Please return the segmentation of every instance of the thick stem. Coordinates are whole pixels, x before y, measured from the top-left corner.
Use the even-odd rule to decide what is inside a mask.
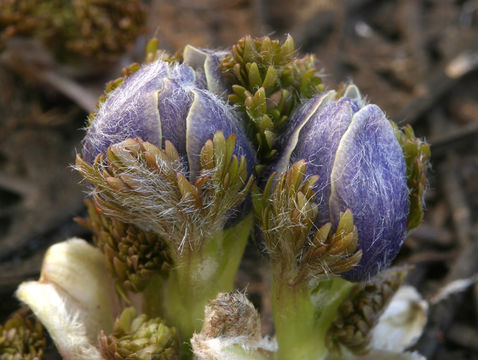
[[[199,332],[201,328],[204,314],[204,308],[208,300],[214,298],[221,289],[218,285],[217,260],[211,257],[191,256],[177,264],[177,267],[171,271],[166,293],[165,306],[165,315],[167,322],[177,328],[183,350],[182,353],[184,359],[190,358],[189,340],[194,332]]]
[[[272,297],[273,311],[277,340],[279,345],[278,356],[279,360],[301,359],[306,360],[318,360],[325,359],[327,355],[326,338],[327,332],[336,316],[338,308],[349,292],[353,284],[339,278],[324,280],[312,291],[308,282],[301,282],[292,286],[290,281],[285,281],[278,271],[273,271]]]
[[[143,308],[143,312],[151,318],[161,317],[161,303],[164,280],[164,276],[157,274],[152,277],[152,278],[143,293],[144,299]]]
[[[278,356],[279,360],[301,359],[306,360],[315,360],[320,359],[325,350],[315,326],[314,311],[307,284],[301,283],[293,287],[284,282],[274,281],[272,292],[272,298],[274,321],[276,332],[276,337],[279,345]]]
[[[204,308],[208,301],[215,298],[219,292],[232,291],[237,270],[245,248],[252,225],[252,214],[238,224],[229,229],[220,232],[205,241],[200,252],[184,252],[178,258],[174,268],[170,271],[167,287],[164,292],[165,297],[164,304],[164,315],[168,324],[177,327],[183,346],[183,358],[190,357],[189,341],[193,333],[201,331],[204,315]]]

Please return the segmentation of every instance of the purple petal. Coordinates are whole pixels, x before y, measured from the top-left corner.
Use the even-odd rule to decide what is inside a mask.
[[[174,80],[164,79],[164,86],[158,95],[158,105],[162,135],[161,146],[164,146],[164,141],[169,140],[176,148],[181,155],[186,155],[186,119],[191,105],[193,101],[193,94],[190,90],[186,90],[182,87]]]
[[[297,110],[293,114],[287,122],[287,128],[278,140],[278,147],[280,150],[281,156],[273,170],[280,174],[288,169],[290,162],[291,155],[297,144],[301,131],[304,126],[314,115],[323,106],[334,99],[336,95],[336,91],[329,91],[316,96],[308,101]]]
[[[208,86],[208,90],[224,98],[226,98],[228,92],[228,88],[221,71],[220,68],[221,57],[214,54],[207,57],[204,65],[204,69],[206,76]]]
[[[195,85],[195,73],[193,69],[187,65],[183,64],[178,64],[176,65],[172,65],[168,66],[168,78],[175,81],[179,84],[184,87],[189,87]]]
[[[333,169],[331,174],[332,190],[330,201],[330,210],[334,220],[337,224],[339,212],[350,209],[354,217],[354,222],[358,229],[359,239],[359,247],[363,252],[362,260],[356,267],[344,274],[345,278],[355,281],[366,280],[390,264],[397,254],[402,244],[405,235],[408,210],[408,192],[406,174],[406,167],[402,151],[395,136],[391,125],[380,108],[374,105],[367,105],[354,115],[350,126],[343,136],[337,151]]]
[[[244,156],[247,161],[248,174],[252,173],[255,157],[238,116],[232,109],[232,108],[211,93],[197,89],[192,91],[194,94],[194,100],[191,106],[187,119],[186,146],[190,168],[190,180],[195,179],[200,170],[200,152],[206,141],[213,138],[214,134],[218,131],[222,131],[226,138],[233,134],[237,135],[234,154],[239,157]]]
[[[166,63],[158,61],[143,67],[124,81],[124,83],[111,93],[98,112],[88,131],[84,141],[82,154],[85,160],[91,163],[99,153],[104,153],[109,146],[129,138],[139,137],[146,141],[159,145],[161,137],[161,132],[157,107],[157,91],[163,87],[163,78],[168,74],[168,68]]]
[[[348,127],[352,118],[353,112],[352,108],[353,102],[348,99],[343,98],[338,101],[326,103],[317,111],[314,114],[301,130],[297,144],[291,156],[291,164],[304,158],[307,162],[307,176],[319,175],[319,178],[315,186],[316,196],[315,200],[319,207],[318,217],[316,221],[319,227],[330,221],[329,204],[329,200],[331,193],[331,187],[330,176],[335,159],[335,155],[341,139]]]
[[[195,72],[195,76],[196,78],[195,83],[196,87],[200,89],[207,90],[207,81],[205,73],[202,71],[199,70]]]

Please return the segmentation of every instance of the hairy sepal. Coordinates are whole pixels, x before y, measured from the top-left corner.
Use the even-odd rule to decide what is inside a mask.
[[[247,176],[247,164],[245,158],[238,159],[233,153],[235,139],[233,135],[226,139],[220,130],[214,136],[212,140],[208,140],[201,151],[201,172],[194,182],[189,181],[182,160],[171,143],[166,142],[164,149],[138,139],[128,139],[107,149],[106,155],[99,154],[91,166],[78,155],[76,167],[86,180],[94,186],[93,197],[96,205],[106,214],[127,223],[135,224],[145,231],[152,231],[173,244],[173,248],[179,253],[186,247],[192,250],[200,248],[203,241],[223,228],[227,219],[226,214],[242,202],[248,193],[252,184],[252,178]]]
[[[314,186],[318,180],[317,176],[306,177],[306,162],[302,160],[295,163],[277,179],[274,173],[269,179],[262,194],[257,185],[253,191],[253,203],[255,212],[264,235],[266,246],[273,263],[279,263],[288,273],[288,281],[294,283],[309,280],[316,276],[338,274],[350,269],[360,261],[362,251],[357,251],[358,236],[357,229],[353,223],[353,216],[350,210],[340,214],[340,219],[337,227],[334,231],[330,222],[317,229],[314,224],[318,214],[315,196]]]

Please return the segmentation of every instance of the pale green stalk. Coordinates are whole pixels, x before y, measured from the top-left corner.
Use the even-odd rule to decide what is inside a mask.
[[[327,332],[336,316],[338,308],[353,286],[353,284],[340,278],[335,278],[322,281],[312,289],[308,282],[300,282],[294,285],[275,275],[272,285],[272,306],[277,339],[279,347],[278,354],[278,360],[285,360],[297,359],[306,360],[318,360],[325,359],[327,355],[326,338]],[[272,274],[281,274],[277,270]]]
[[[249,216],[233,227],[218,233],[206,240],[199,252],[185,251],[183,256],[178,257],[176,265],[170,272],[167,287],[164,292],[164,307],[163,312],[168,325],[176,327],[180,336],[183,349],[183,359],[191,356],[189,341],[194,332],[200,332],[204,317],[204,308],[208,301],[214,299],[219,292],[227,292],[233,289],[235,277],[253,224],[253,216]]]

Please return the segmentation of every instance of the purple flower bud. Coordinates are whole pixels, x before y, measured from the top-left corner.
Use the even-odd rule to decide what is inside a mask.
[[[365,105],[356,86],[349,86],[341,99],[335,101],[336,93],[331,91],[311,99],[291,117],[291,127],[283,138],[282,148],[283,154],[276,167],[279,172],[285,171],[290,164],[302,159],[307,161],[307,175],[319,175],[320,177],[315,187],[319,214],[315,223],[320,226],[330,221],[336,227],[340,212],[351,209],[359,238],[359,247],[363,253],[360,263],[351,270],[343,274],[346,279],[354,281],[366,280],[390,264],[397,254],[405,236],[409,206],[405,159],[391,124],[379,107],[375,105]]]
[[[238,113],[213,93],[203,87],[211,83],[216,91],[220,88],[216,79],[212,64],[207,65],[208,71],[196,70],[185,64],[171,64],[158,60],[141,68],[127,79],[115,90],[110,93],[98,112],[88,130],[84,141],[82,154],[85,160],[91,163],[99,153],[104,153],[109,146],[129,138],[139,137],[162,148],[165,140],[171,141],[185,161],[190,172],[189,177],[192,182],[198,175],[200,170],[200,152],[206,141],[212,138],[217,131],[222,131],[226,138],[232,134],[236,134],[235,156],[244,156],[247,162],[248,174],[252,173],[255,158],[254,153],[242,127]],[[201,77],[203,73],[210,78],[205,84]],[[195,65],[199,66],[200,61],[196,59]],[[205,64],[209,58],[204,54]],[[213,62],[216,57],[212,57],[209,62]]]

